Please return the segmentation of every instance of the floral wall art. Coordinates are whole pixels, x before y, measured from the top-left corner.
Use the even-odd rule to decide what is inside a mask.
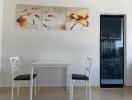
[[[84,8],[66,8],[66,30],[71,31],[86,30],[88,29],[89,22],[88,21],[89,16],[88,13],[88,9]]]
[[[35,28],[40,29],[41,27],[41,19],[42,21],[41,14],[41,7],[40,6],[26,5],[17,5],[16,14],[16,21],[17,27],[24,28]]]
[[[58,8],[60,7],[42,7],[42,28],[48,30],[65,30],[64,26],[65,24],[65,8],[60,8],[62,7]]]
[[[88,29],[89,21],[89,12],[88,8],[75,8],[69,7],[71,8],[57,7],[52,7],[31,5],[17,4],[16,9],[16,26],[20,28],[29,28],[36,29],[51,30],[55,30],[72,31],[76,31],[87,30]]]

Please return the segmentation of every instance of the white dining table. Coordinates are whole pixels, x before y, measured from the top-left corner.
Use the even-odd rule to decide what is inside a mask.
[[[71,82],[70,84],[71,80],[71,62],[67,60],[36,60],[38,61],[34,61],[32,64],[30,76],[31,76],[30,87],[30,100],[33,100],[33,79],[34,69],[38,68],[36,69],[41,68],[65,68],[66,70],[66,88],[69,92],[69,100],[73,100],[73,97],[71,91],[71,84],[70,86]]]

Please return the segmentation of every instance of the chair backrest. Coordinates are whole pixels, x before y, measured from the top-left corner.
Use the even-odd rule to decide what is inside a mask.
[[[86,63],[85,76],[86,74],[89,78],[91,74],[91,70],[93,58],[87,57],[86,59]]]
[[[20,70],[20,60],[19,56],[15,56],[17,57],[10,57],[11,71],[12,69],[11,73],[12,71],[12,78],[14,79],[15,76],[19,74]]]

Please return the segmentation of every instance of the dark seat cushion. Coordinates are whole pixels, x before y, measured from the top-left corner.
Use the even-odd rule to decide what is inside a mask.
[[[22,74],[24,75],[19,75],[14,78],[14,80],[30,80],[31,78],[30,79],[30,74]],[[35,78],[37,75],[38,74],[33,74],[33,78]]]
[[[89,80],[89,79],[86,75],[76,74],[72,74],[72,79],[75,80]]]

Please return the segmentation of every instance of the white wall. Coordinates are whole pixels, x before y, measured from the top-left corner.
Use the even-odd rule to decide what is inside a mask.
[[[87,0],[77,0],[73,1],[69,0],[35,0],[37,1],[31,0],[4,0],[5,3],[4,8],[4,24],[3,29],[4,31],[2,39],[2,71],[2,75],[4,76],[2,80],[3,82],[3,86],[9,86],[10,84],[10,74],[9,57],[12,56],[20,55],[22,60],[23,70],[28,69],[25,71],[29,71],[28,65],[29,67],[30,65],[32,60],[43,57],[46,58],[70,58],[73,64],[72,68],[73,72],[79,72],[77,73],[83,72],[82,68],[84,65],[83,61],[86,56],[91,56],[94,58],[94,62],[92,68],[92,85],[99,86],[99,80],[100,74],[99,67],[99,54],[100,48],[99,50],[100,44],[99,40],[100,38],[100,14],[106,13],[113,14],[126,14],[127,16],[127,42],[126,40],[127,46],[127,64],[126,68],[127,72],[126,84],[131,85],[132,85],[132,81],[128,81],[131,79],[132,80],[130,76],[132,76],[130,71],[129,71],[131,63],[132,58],[131,53],[132,46],[131,45],[132,39],[130,39],[131,37],[131,29],[132,23],[129,21],[131,21],[132,13],[130,13],[132,10],[128,11],[128,6],[131,10],[131,5],[127,6],[129,2],[125,0],[106,0],[99,0],[95,1]],[[88,7],[90,11],[90,21],[89,30],[84,32],[85,31],[79,32],[68,32],[52,31],[48,31],[32,29],[19,29],[15,27],[15,7],[17,3],[21,4],[30,4],[48,6],[52,6],[73,7]],[[41,85],[46,86],[59,86],[64,85],[64,81],[63,80],[64,76],[63,74],[63,70],[55,69],[50,70],[46,69],[43,70],[41,70],[43,75],[41,78]]]
[[[129,4],[130,0],[126,0],[127,4],[127,27],[126,28],[127,32],[126,37],[127,41],[126,39],[127,45],[126,44],[127,50],[127,57],[126,61],[127,59],[126,65],[127,63],[127,68],[126,73],[127,71],[126,77],[126,81],[127,85],[131,85],[132,87],[132,76],[131,78],[132,74],[132,37],[131,39],[132,35],[132,18],[131,20],[132,16],[132,7],[131,9],[132,5],[130,2]]]
[[[3,19],[3,0],[0,0],[0,72],[1,70],[1,53],[2,47],[1,49],[2,37],[2,31]]]
[[[1,55],[2,57],[1,53],[2,47],[1,48],[2,44],[2,28],[3,22],[2,24],[3,20],[3,0],[0,0],[0,87],[1,85]]]

